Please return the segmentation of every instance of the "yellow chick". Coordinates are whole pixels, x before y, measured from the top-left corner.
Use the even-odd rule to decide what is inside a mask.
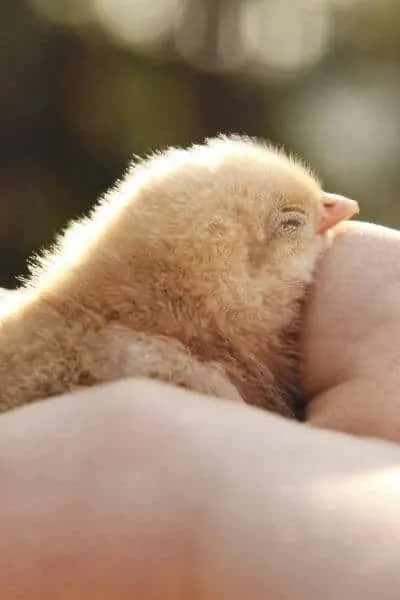
[[[268,145],[247,138],[222,137],[185,149],[170,149],[130,167],[125,177],[97,205],[88,217],[72,224],[49,251],[35,261],[30,279],[19,291],[5,295],[0,304],[0,411],[81,387],[126,377],[154,378],[222,398],[240,400],[289,416],[296,415],[298,392],[298,337],[302,321],[302,305],[318,257],[326,245],[328,229],[357,212],[357,202],[323,192],[315,176],[304,165]]]

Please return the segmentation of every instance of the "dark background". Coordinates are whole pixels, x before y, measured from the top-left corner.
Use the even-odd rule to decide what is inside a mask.
[[[27,255],[48,243],[58,229],[87,209],[124,170],[132,154],[142,154],[172,144],[188,144],[220,132],[236,132],[265,137],[303,155],[319,172],[327,189],[356,197],[361,205],[363,219],[400,227],[400,2],[396,0],[29,0],[2,1],[0,8],[0,285],[15,285],[15,275],[24,272]]]

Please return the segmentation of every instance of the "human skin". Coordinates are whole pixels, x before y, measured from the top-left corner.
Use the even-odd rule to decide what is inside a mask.
[[[356,435],[377,437],[400,443],[400,355],[398,341],[400,337],[400,232],[374,225],[351,222],[340,227],[332,250],[322,264],[311,299],[304,343],[305,349],[304,380],[312,401],[309,406],[308,421],[315,426],[336,429]]]
[[[157,383],[136,380],[121,382],[32,405],[0,416],[0,464],[2,499],[0,506],[0,597],[9,600],[81,600],[150,599],[177,600],[352,599],[398,598],[400,549],[400,448],[393,444],[359,439],[298,424],[244,405],[204,397]],[[385,285],[395,279],[400,249],[398,234],[366,228],[356,224],[339,237],[321,269],[315,295],[311,298],[304,375],[308,388],[317,394],[309,409],[312,424],[337,425],[335,399],[348,412],[349,429],[354,429],[362,389],[366,390],[362,405],[377,414],[380,432],[395,432],[384,424],[386,418],[394,420],[396,409],[395,383],[386,379],[397,375],[385,367],[395,354],[395,335],[388,336],[397,324],[397,306]],[[375,288],[381,302],[367,302]],[[345,352],[341,343],[346,332],[350,333]],[[378,330],[387,326],[387,337],[380,339]],[[374,370],[367,371],[369,347]],[[377,363],[372,355],[379,349],[382,354]],[[340,279],[354,275],[354,284]]]

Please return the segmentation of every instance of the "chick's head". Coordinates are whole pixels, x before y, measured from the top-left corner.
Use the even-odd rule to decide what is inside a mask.
[[[135,221],[135,241],[150,255],[171,264],[179,264],[204,278],[216,276],[236,278],[236,282],[246,277],[276,278],[287,281],[309,281],[319,252],[324,246],[327,233],[336,223],[357,213],[357,203],[342,197],[324,193],[312,171],[300,162],[269,146],[246,138],[221,137],[187,150],[170,150],[149,160],[133,170],[131,182],[137,191],[131,214]],[[132,194],[129,177],[126,182],[127,197]]]

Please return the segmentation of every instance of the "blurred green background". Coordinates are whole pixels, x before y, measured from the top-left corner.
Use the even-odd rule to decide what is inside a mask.
[[[24,272],[27,255],[51,241],[55,231],[86,210],[123,172],[132,154],[142,154],[172,144],[188,144],[219,132],[238,132],[267,138],[303,155],[319,171],[326,189],[353,196],[361,202],[362,218],[398,227],[400,223],[400,2],[396,0],[25,0],[0,3],[0,199],[0,285],[15,285],[15,275]]]

